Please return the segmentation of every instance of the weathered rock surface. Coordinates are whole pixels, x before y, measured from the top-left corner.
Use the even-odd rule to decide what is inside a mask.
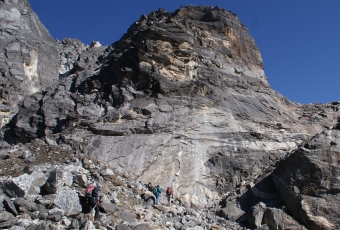
[[[262,219],[264,214],[266,210],[266,206],[264,203],[260,202],[260,203],[252,207],[250,211],[247,214],[248,223],[253,227],[257,228],[261,227],[262,223]]]
[[[53,200],[54,205],[58,207],[63,210],[66,216],[70,216],[79,214],[82,210],[82,208],[80,204],[79,197],[75,190],[73,190],[68,187],[62,187],[64,188],[60,189]]]
[[[290,229],[299,230],[308,230],[303,226],[302,226],[295,220],[280,209],[272,208],[268,208],[265,212],[263,218],[263,222],[268,226],[270,230],[278,230]]]
[[[215,198],[229,190],[234,189],[242,183],[252,181],[304,141],[325,128],[334,124],[338,109],[338,104],[316,105],[302,105],[291,102],[271,89],[264,74],[261,56],[247,30],[231,12],[219,8],[186,6],[173,13],[162,10],[141,17],[120,40],[109,47],[93,47],[77,53],[79,59],[65,78],[47,92],[42,98],[35,94],[24,100],[33,106],[21,107],[17,121],[6,137],[12,140],[26,142],[38,137],[43,138],[51,145],[65,144],[78,151],[85,153],[109,164],[118,170],[137,180],[154,182],[166,187],[169,181],[181,197],[190,203],[203,205],[207,204],[206,197]]]
[[[40,193],[40,187],[45,183],[47,178],[43,173],[39,171],[36,171],[30,175],[26,174],[26,173],[20,176],[8,180],[3,183],[3,189],[5,193],[11,197],[24,197],[28,195],[36,195]]]
[[[0,228],[63,229],[74,228],[143,229],[243,229],[239,226],[261,229],[305,229],[293,217],[309,229],[337,229],[339,214],[338,148],[339,144],[339,103],[302,105],[290,101],[270,88],[266,78],[260,53],[249,33],[233,13],[216,7],[186,6],[173,13],[160,9],[142,17],[134,23],[120,40],[109,47],[102,46],[97,41],[88,46],[76,39],[65,39],[54,44],[25,0],[11,1],[0,1],[0,16],[5,18],[8,28],[2,30],[0,39],[5,39],[0,67],[1,102],[0,113],[1,125],[16,114],[3,130],[5,142],[0,142],[0,192],[9,195],[12,200],[2,196],[2,214],[6,210],[16,216],[4,216]],[[90,183],[104,183],[100,219],[93,224],[90,215],[81,214],[88,209],[83,189]],[[151,206],[154,196],[144,192],[149,181],[164,188],[170,185],[175,192],[175,199],[169,208],[164,196],[158,206]],[[42,77],[40,68],[45,68],[47,74]],[[20,87],[25,84],[29,86],[24,91]],[[51,49],[50,56],[45,54]]]
[[[340,227],[339,222],[339,214],[340,200],[339,196],[340,188],[339,174],[340,170],[339,164],[340,140],[340,131],[336,125],[335,129],[327,130],[313,137],[305,146],[300,148],[293,153],[274,170],[273,177],[274,181],[290,212],[298,219],[309,229],[337,229]]]
[[[38,17],[32,10],[27,0],[0,1],[0,50],[1,48],[0,57],[0,127],[4,126],[18,111],[18,106],[25,96],[44,90],[57,80],[59,65],[58,49],[53,39],[46,28],[43,26]]]

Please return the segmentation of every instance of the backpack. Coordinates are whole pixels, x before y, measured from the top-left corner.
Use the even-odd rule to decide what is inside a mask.
[[[95,187],[94,185],[91,185],[87,187],[85,191],[85,197],[88,198],[92,197],[92,193]]]
[[[154,195],[157,195],[157,187],[154,187],[153,192]]]
[[[172,189],[170,188],[168,188],[166,192],[167,195],[171,195],[172,193]]]

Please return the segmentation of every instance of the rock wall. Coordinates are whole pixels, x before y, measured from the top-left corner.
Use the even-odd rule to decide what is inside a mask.
[[[11,119],[18,111],[18,106],[25,96],[44,90],[53,83],[57,82],[57,75],[59,67],[59,56],[57,47],[53,39],[45,27],[43,26],[38,17],[32,10],[27,0],[7,0],[0,2],[0,58],[0,128],[8,123]]]
[[[42,97],[33,96],[26,99],[15,121],[14,136],[17,140],[26,142],[41,136],[51,145],[65,144],[100,160],[107,162],[113,167],[135,179],[173,186],[184,199],[194,204],[206,204],[205,197],[214,198],[244,183],[249,183],[299,145],[334,122],[337,115],[338,105],[301,105],[290,101],[271,89],[264,74],[261,56],[247,30],[233,13],[219,8],[186,6],[173,13],[162,10],[145,15],[133,24],[121,40],[108,47],[93,47],[81,52],[77,61],[64,79]],[[38,101],[42,106],[35,107]],[[35,122],[28,126],[30,120]]]
[[[56,43],[61,54],[54,63],[60,62],[59,81],[51,84],[41,93],[42,86],[36,79],[41,78],[40,69],[42,51],[34,49],[29,57],[31,62],[23,69],[29,86],[16,115],[3,130],[5,141],[0,143],[4,146],[0,153],[5,165],[14,165],[12,170],[5,169],[3,173],[19,174],[17,178],[8,182],[18,195],[26,199],[29,193],[37,194],[39,190],[26,187],[15,190],[17,180],[28,177],[33,180],[16,158],[23,159],[25,164],[50,161],[61,162],[72,153],[83,159],[83,166],[91,171],[92,180],[105,180],[120,185],[121,179],[111,177],[108,171],[96,171],[96,166],[86,156],[100,162],[132,181],[151,182],[164,188],[170,185],[176,192],[176,196],[182,205],[213,213],[232,222],[236,221],[245,226],[255,228],[265,224],[271,229],[282,229],[286,227],[300,229],[337,229],[338,188],[337,155],[339,102],[304,105],[292,102],[270,88],[266,78],[260,53],[249,33],[234,13],[217,7],[186,6],[172,13],[162,9],[143,16],[130,27],[120,40],[108,47],[94,41],[90,47],[75,39],[65,39]],[[29,147],[33,143],[40,143],[59,150],[55,155],[36,149],[39,154],[11,150],[9,145],[19,143]],[[67,211],[65,207],[69,202],[65,197],[53,195],[47,199],[69,216],[81,212],[78,203]],[[54,184],[67,183],[57,179],[63,173],[53,171],[43,188],[45,192],[56,193]],[[77,171],[73,176],[83,187],[87,182],[85,176]],[[26,3],[20,1],[7,1],[2,5],[13,4]],[[71,201],[78,200],[74,192]],[[188,221],[182,220],[185,227]],[[155,208],[164,211],[162,207]]]

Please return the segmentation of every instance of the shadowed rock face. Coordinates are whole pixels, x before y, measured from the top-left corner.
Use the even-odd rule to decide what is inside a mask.
[[[41,23],[37,16],[32,10],[27,0],[7,0],[5,1],[0,1],[0,67],[0,127],[4,126],[18,111],[18,104],[22,101],[25,96],[44,90],[53,83],[57,81],[57,76],[59,65],[59,58],[57,46],[49,33]]]
[[[141,17],[120,40],[109,47],[92,47],[78,53],[77,61],[72,62],[73,69],[67,70],[67,77],[49,89],[44,96],[38,93],[25,98],[18,114],[7,131],[6,136],[9,141],[28,142],[36,138],[43,138],[51,145],[67,146],[96,158],[125,173],[131,178],[145,182],[151,181],[164,187],[171,185],[182,199],[198,206],[206,204],[207,198],[217,198],[228,191],[249,183],[262,174],[271,172],[276,162],[309,138],[335,123],[339,108],[338,103],[322,105],[302,105],[293,103],[270,88],[264,74],[261,56],[247,30],[233,13],[219,8],[186,6],[173,13],[160,10]],[[83,50],[80,46],[74,50]]]
[[[300,148],[293,153],[276,168],[273,174],[273,178],[276,186],[292,214],[303,223],[309,229],[339,229],[339,211],[340,201],[339,194],[340,190],[339,171],[340,171],[339,164],[340,141],[339,143],[340,132],[336,127],[335,129],[327,130],[313,137],[304,147]]]

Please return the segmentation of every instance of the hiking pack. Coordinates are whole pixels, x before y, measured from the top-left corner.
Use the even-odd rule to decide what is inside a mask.
[[[92,193],[95,187],[94,185],[91,185],[87,187],[85,191],[85,197],[88,198],[92,197]]]
[[[172,193],[172,189],[171,188],[167,188],[166,194],[169,195],[173,194]]]

